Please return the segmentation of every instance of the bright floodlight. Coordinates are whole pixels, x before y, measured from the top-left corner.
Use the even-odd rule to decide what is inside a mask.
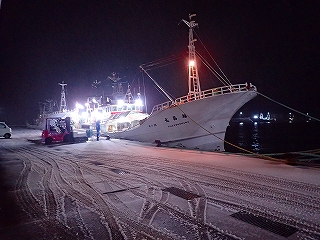
[[[138,106],[143,106],[142,100],[141,99],[137,99],[136,101],[135,99],[135,105]]]
[[[124,105],[124,101],[122,100],[118,100],[117,103],[118,107],[122,107]]]
[[[79,109],[84,109],[84,106],[78,103],[76,103],[76,108]]]
[[[81,114],[82,118],[87,118],[88,116],[88,112],[82,112]]]
[[[195,64],[195,63],[192,59],[189,63],[189,66],[194,66]]]
[[[93,111],[91,114],[93,115],[91,116],[97,120],[101,120],[102,118],[102,114],[98,111]]]
[[[97,103],[97,101],[94,97],[92,100],[93,103]]]
[[[71,117],[73,120],[73,121],[77,122],[79,119],[79,117],[78,112],[72,112]]]

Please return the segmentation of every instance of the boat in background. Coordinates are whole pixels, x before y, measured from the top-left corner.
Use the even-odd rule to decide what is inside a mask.
[[[104,98],[103,96],[97,97],[88,97],[84,108],[77,107],[76,112],[72,117],[72,121],[74,122],[74,127],[80,129],[94,129],[98,120],[100,121],[101,131],[102,133],[117,132],[126,130],[135,126],[139,125],[140,121],[148,117],[148,114],[143,112],[144,105],[142,101],[140,92],[138,92],[135,97],[131,92],[130,84],[122,81],[120,77],[115,74],[117,73],[112,73],[112,77],[108,77],[113,83],[112,87],[113,91],[110,97]],[[124,92],[124,87],[127,83],[127,90]]]
[[[226,130],[232,116],[245,104],[252,99],[257,96],[257,90],[254,85],[246,83],[233,85],[226,77],[224,73],[218,72],[211,67],[210,69],[218,79],[222,82],[222,86],[205,90],[201,90],[200,81],[198,73],[197,62],[199,60],[203,61],[207,67],[209,63],[196,53],[195,46],[196,39],[193,38],[194,28],[199,25],[192,20],[195,14],[189,16],[189,21],[182,20],[189,28],[189,42],[188,91],[187,95],[174,99],[152,78],[146,70],[146,65],[139,66],[141,69],[168,98],[168,101],[154,106],[150,115],[142,111],[144,107],[141,100],[141,94],[139,93],[135,96],[131,95],[130,84],[128,84],[126,91],[123,91],[124,84],[121,80],[115,73],[109,78],[113,83],[113,92],[111,98],[97,97],[92,97],[88,98],[84,106],[78,104],[74,110],[70,111],[66,110],[66,102],[64,90],[65,83],[58,83],[62,86],[60,110],[59,112],[48,113],[42,114],[37,123],[36,127],[42,130],[44,129],[46,118],[62,118],[70,117],[74,130],[95,130],[98,120],[101,128],[101,134],[109,137],[143,142],[154,143],[165,146],[212,151],[224,151],[224,142]]]
[[[59,109],[57,102],[53,100],[49,99],[44,103],[39,103],[40,108],[40,112],[38,116],[34,121],[32,124],[31,124],[27,122],[26,125],[28,128],[35,129],[44,130],[46,126],[46,119],[51,118],[59,118],[64,119],[68,117],[72,117],[75,115],[74,111],[70,111],[67,109],[66,98],[65,89],[66,83],[63,82],[58,84],[62,87],[61,92],[61,97]]]
[[[195,45],[196,39],[193,38],[194,28],[199,25],[191,19],[196,15],[189,15],[189,21],[182,20],[189,28],[189,48],[188,84],[189,90],[187,95],[173,99],[163,90],[141,65],[141,69],[151,78],[164,94],[168,97],[169,101],[154,106],[150,115],[135,125],[130,125],[126,128],[106,132],[110,137],[137,141],[154,143],[171,147],[177,147],[213,151],[224,151],[224,140],[227,127],[232,116],[246,103],[257,96],[257,90],[255,86],[248,83],[232,85],[227,78],[223,78],[220,74],[216,73],[225,86],[205,90],[201,90],[198,72],[197,61],[202,58],[196,54]]]
[[[101,132],[105,133],[107,132],[122,131],[131,127],[138,125],[141,120],[145,119],[148,115],[147,113],[143,113],[143,105],[140,92],[138,92],[135,97],[131,92],[130,84],[126,82],[121,81],[121,78],[114,73],[107,78],[112,81],[112,87],[113,91],[110,97],[96,96],[92,97],[88,97],[84,104],[76,103],[74,110],[68,110],[66,103],[65,86],[68,84],[62,83],[58,84],[62,86],[61,95],[61,101],[59,111],[53,111],[49,104],[44,104],[45,107],[41,108],[41,112],[33,125],[27,123],[27,127],[42,130],[44,130],[46,126],[46,119],[65,119],[69,116],[71,118],[72,128],[77,131],[88,130],[95,130],[96,123],[99,119],[101,128]],[[127,90],[124,92],[124,87],[127,83]]]

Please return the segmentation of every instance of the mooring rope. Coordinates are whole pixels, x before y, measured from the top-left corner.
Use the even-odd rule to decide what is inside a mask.
[[[177,105],[181,112],[188,116],[191,121],[193,122],[209,134],[215,137],[225,143],[236,148],[249,154],[263,159],[280,162],[288,161],[288,159],[280,159],[269,156],[268,155],[275,155],[277,154],[269,154],[267,155],[265,154],[256,153],[249,150],[245,149],[226,140],[221,138],[215,134],[208,130],[192,118],[186,113],[183,111],[179,105]],[[320,120],[314,117],[312,117],[309,115],[303,113],[278,102],[256,91],[258,94],[274,102],[291,110],[318,121],[320,121]],[[314,157],[313,153],[314,154],[320,153],[320,149],[314,149],[316,150],[311,150],[305,151],[311,153]]]
[[[249,150],[245,149],[230,142],[226,141],[226,140],[219,137],[215,134],[205,128],[200,124],[192,118],[186,113],[183,111],[179,105],[176,106],[180,109],[180,111],[189,117],[189,119],[205,131],[210,135],[211,135],[217,138],[223,142],[224,142],[232,146],[249,154],[252,155],[268,160],[275,161],[283,162],[285,160],[275,158],[261,154],[253,152]]]
[[[274,102],[284,107],[289,109],[302,115],[312,119],[320,122],[320,119],[316,118],[304,113],[292,108],[277,101],[272,99],[269,97],[268,97],[265,95],[257,91],[257,95],[258,94],[273,102]]]

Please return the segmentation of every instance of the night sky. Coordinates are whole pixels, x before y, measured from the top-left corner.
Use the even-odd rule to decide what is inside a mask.
[[[67,102],[69,107],[73,108],[75,101],[84,102],[87,97],[106,90],[112,84],[107,78],[114,72],[132,85],[132,91],[136,92],[144,85],[147,91],[148,111],[156,104],[166,100],[155,88],[153,83],[139,69],[139,65],[170,56],[179,54],[187,56],[188,28],[184,23],[178,23],[183,19],[188,20],[189,13],[197,13],[195,20],[200,25],[196,30],[197,35],[233,84],[250,82],[257,86],[259,92],[294,109],[320,118],[320,86],[319,82],[320,70],[320,1],[263,0],[259,1],[225,1],[217,0],[197,1],[179,0],[175,1],[131,0],[104,1],[100,0],[77,1],[41,0],[26,1],[18,0],[2,0],[0,16],[1,20],[0,39],[1,47],[0,86],[0,121],[4,120],[10,125],[22,124],[35,118],[39,112],[39,102],[44,102],[49,99],[60,101],[61,87],[57,84],[63,81],[67,84]],[[175,97],[187,94],[187,76],[186,59],[169,66],[151,71],[148,73]],[[244,107],[245,111],[288,111],[259,96]],[[204,66],[200,64],[200,80],[202,89],[215,87],[217,80],[210,76]],[[102,81],[98,89],[91,88],[91,83],[96,80]],[[195,45],[199,52],[205,54],[199,40]]]

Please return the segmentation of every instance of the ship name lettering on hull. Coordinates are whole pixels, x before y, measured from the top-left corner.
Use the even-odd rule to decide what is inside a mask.
[[[185,124],[188,124],[190,122],[188,121],[184,122],[183,122],[175,124],[170,125],[167,127],[173,127]]]

